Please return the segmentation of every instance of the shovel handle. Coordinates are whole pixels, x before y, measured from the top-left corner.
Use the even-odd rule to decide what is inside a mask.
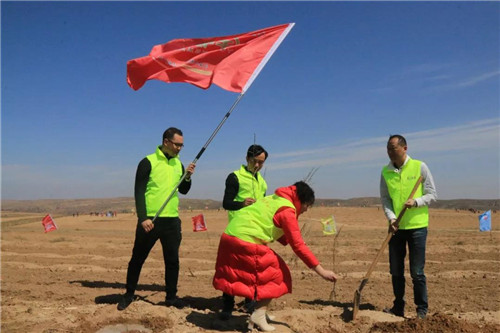
[[[355,320],[358,312],[361,301],[361,292],[364,287],[367,283],[370,276],[381,254],[389,242],[393,235],[393,233],[389,232],[377,254],[374,260],[371,264],[368,270],[360,284],[354,295],[353,308],[352,319]],[[415,185],[408,199],[412,199],[415,193],[423,180],[423,176],[420,176]],[[397,217],[396,223],[400,224],[399,223],[405,212],[407,208],[405,206]]]
[[[371,274],[377,262],[383,251],[389,242],[393,235],[393,233],[389,232],[377,254],[374,260],[371,264],[368,271],[365,276],[362,282],[362,286],[365,286],[364,285]],[[412,199],[415,193],[422,182],[423,181],[423,177],[421,175],[415,184],[411,193],[408,199]],[[407,209],[406,205],[401,211],[398,216],[395,223],[399,224],[399,223]]]

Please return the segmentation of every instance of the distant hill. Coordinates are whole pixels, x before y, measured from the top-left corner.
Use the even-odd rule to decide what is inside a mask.
[[[121,197],[117,198],[87,199],[52,199],[30,200],[2,200],[2,211],[26,212],[37,213],[47,213],[63,215],[71,215],[76,213],[83,214],[98,213],[112,211],[119,213],[129,213],[135,211],[135,200],[131,197]],[[182,199],[181,197],[179,206],[181,210],[194,209],[218,209],[222,207],[221,202],[208,199],[207,200],[195,199]]]
[[[28,212],[35,213],[44,213],[70,215],[75,213],[86,214],[97,212],[115,211],[119,213],[131,212],[134,207],[134,198],[120,197],[118,198],[88,199],[52,199],[30,200],[2,200],[2,211]]]
[[[447,209],[469,210],[482,211],[491,209],[494,210],[500,209],[500,199],[454,199],[452,200],[439,200],[431,205],[432,208]],[[315,205],[332,206],[358,207],[381,206],[381,202],[379,197],[358,197],[360,198],[342,199],[317,199]]]
[[[26,212],[37,213],[46,213],[62,215],[70,215],[75,213],[84,214],[89,214],[92,212],[99,212],[115,211],[119,213],[129,213],[135,211],[135,206],[134,199],[130,197],[121,197],[117,198],[87,199],[62,199],[26,200],[2,200],[1,205],[2,211]],[[434,208],[484,211],[489,209],[496,210],[500,208],[500,199],[457,199],[455,200],[439,200],[430,207]],[[315,205],[320,206],[345,207],[359,207],[380,206],[380,199],[377,197],[359,197],[361,198],[341,199],[317,199]],[[190,199],[180,198],[180,210],[186,210],[191,209],[195,210],[202,209],[222,209],[222,202],[208,199]]]

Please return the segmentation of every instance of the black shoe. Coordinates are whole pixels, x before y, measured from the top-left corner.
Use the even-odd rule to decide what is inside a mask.
[[[400,310],[397,310],[393,308],[387,308],[382,311],[385,313],[391,314],[400,317],[404,317],[404,311]]]
[[[173,298],[169,298],[165,300],[165,304],[167,307],[171,307],[172,306],[176,308],[181,309],[187,306],[187,303],[177,297]]]
[[[118,303],[117,308],[120,311],[124,310],[132,303],[134,299],[134,295],[126,294],[124,294],[120,302]]]
[[[224,321],[229,320],[232,316],[232,312],[230,311],[224,311],[224,310],[220,312],[218,316],[219,319]]]
[[[422,312],[417,312],[417,319],[425,319],[426,317],[426,313]]]

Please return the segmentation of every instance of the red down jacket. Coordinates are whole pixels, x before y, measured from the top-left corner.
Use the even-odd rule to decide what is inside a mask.
[[[220,240],[216,264],[216,270],[212,285],[217,289],[234,296],[241,296],[259,301],[263,299],[276,298],[292,291],[291,275],[288,267],[280,256],[266,245],[250,243],[224,233]],[[275,226],[282,229],[284,234],[278,241],[284,245],[290,244],[296,255],[310,268],[317,266],[319,262],[303,241],[297,219],[296,212],[300,212],[301,205],[296,194],[296,189],[294,185],[276,189],[275,194],[288,200],[293,203],[295,210],[290,207],[282,207],[274,214],[273,221]]]

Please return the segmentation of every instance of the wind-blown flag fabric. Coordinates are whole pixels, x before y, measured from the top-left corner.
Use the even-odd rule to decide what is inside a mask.
[[[334,217],[332,214],[332,216],[326,219],[321,219],[321,222],[323,226],[323,234],[326,235],[332,235],[336,234],[337,230],[336,226],[336,222]]]
[[[291,23],[266,28],[250,32],[235,35],[209,38],[175,39],[163,44],[154,46],[149,55],[128,61],[127,66],[127,81],[130,87],[136,90],[140,89],[147,80],[155,79],[169,83],[174,82],[183,82],[190,83],[206,90],[213,83],[228,91],[244,93],[248,88],[277,47],[286,36],[295,23]]]
[[[491,231],[491,210],[489,210],[479,215],[479,227],[480,231]]]
[[[195,232],[202,231],[206,231],[207,229],[203,214],[199,214],[199,215],[192,217],[193,231]]]
[[[42,220],[42,224],[44,227],[45,234],[46,233],[55,230],[57,230],[57,227],[54,221],[50,215],[51,214],[47,214]]]

